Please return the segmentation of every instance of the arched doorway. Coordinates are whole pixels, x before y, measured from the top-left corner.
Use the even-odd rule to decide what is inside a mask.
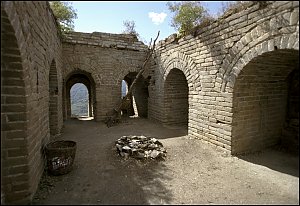
[[[86,87],[88,95],[88,115],[89,119],[95,119],[97,115],[96,104],[96,92],[95,83],[90,73],[84,71],[79,69],[77,69],[68,75],[66,79],[65,88],[66,93],[65,100],[65,104],[66,110],[63,110],[67,113],[65,115],[67,119],[71,118],[72,115],[71,110],[71,89],[75,84],[80,83],[84,85]]]
[[[87,87],[83,84],[81,83],[77,83],[72,86],[70,91],[71,103],[71,117],[90,117],[89,108],[89,95]]]
[[[29,163],[28,152],[28,118],[26,94],[24,69],[22,64],[22,60],[17,38],[16,38],[14,29],[1,3],[1,204],[22,204],[22,201],[30,198],[30,186],[33,186],[29,179],[30,175],[29,170],[27,170]],[[22,173],[18,170],[26,168]],[[18,187],[18,185],[23,185],[22,187]]]
[[[188,86],[186,78],[183,72],[177,68],[173,68],[169,73],[166,78],[164,85],[164,102],[165,114],[164,123],[165,125],[176,126],[188,127]]]
[[[148,89],[149,81],[142,76],[140,76],[137,80],[132,91],[132,95],[129,98],[129,102],[130,102],[128,111],[126,112],[128,116],[133,116],[142,117],[146,118],[148,115],[148,96],[149,98]],[[122,90],[121,88],[122,98],[124,93],[127,94],[128,91],[137,74],[137,72],[129,72],[124,78],[122,81]]]
[[[293,84],[299,85],[299,80],[293,76],[299,72],[299,51],[286,49],[284,50],[275,50],[271,52],[267,52],[251,60],[242,70],[238,76],[235,83],[233,93],[232,151],[233,154],[259,150],[263,148],[284,142],[290,146],[299,144],[299,134],[294,133],[292,138],[284,137],[284,131],[290,123],[291,119],[299,123],[299,110],[291,112],[289,108],[300,105],[298,101],[291,101],[299,97],[299,93],[297,94],[294,90],[291,96],[291,79],[295,78]],[[300,131],[298,125],[296,130]]]
[[[138,113],[134,96],[133,95],[129,95],[131,96],[127,97],[126,103],[123,104],[125,105],[121,107],[121,115],[126,117],[131,116],[138,116]],[[127,82],[126,80],[122,80],[121,93],[121,98],[124,99],[127,94],[129,89],[132,82],[130,79],[127,79]],[[125,100],[121,100],[124,101],[126,101]]]

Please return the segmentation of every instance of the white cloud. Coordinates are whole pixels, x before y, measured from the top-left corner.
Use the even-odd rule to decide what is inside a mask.
[[[162,24],[165,19],[167,15],[166,13],[162,12],[161,13],[149,12],[148,15],[150,19],[151,17],[152,22],[157,25]]]

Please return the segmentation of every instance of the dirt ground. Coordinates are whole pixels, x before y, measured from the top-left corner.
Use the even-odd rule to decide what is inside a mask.
[[[146,119],[132,118],[114,127],[107,128],[104,123],[92,121],[69,120],[65,122],[64,132],[58,139],[77,141],[77,150],[73,170],[68,174],[57,176],[51,176],[45,172],[32,204],[173,204],[299,204],[299,156],[292,155],[277,149],[267,149],[263,151],[238,157],[232,156],[227,152],[203,141],[189,138],[186,130],[178,128],[168,128]],[[118,155],[114,146],[114,141],[124,135],[142,135],[155,137],[161,141],[167,150],[167,156],[165,161],[140,161],[133,159],[125,160]]]

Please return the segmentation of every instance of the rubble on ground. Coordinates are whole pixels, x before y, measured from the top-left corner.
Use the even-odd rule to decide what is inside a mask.
[[[131,157],[139,159],[155,159],[162,158],[162,159],[166,157],[166,149],[164,148],[162,143],[155,138],[153,137],[139,136],[132,135],[128,136],[123,136],[117,140],[116,141],[116,147],[119,154],[121,156],[125,158]]]

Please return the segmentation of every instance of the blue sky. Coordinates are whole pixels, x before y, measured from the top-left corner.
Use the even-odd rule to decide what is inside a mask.
[[[167,1],[71,1],[74,9],[76,10],[78,18],[74,20],[75,31],[82,32],[91,33],[95,31],[99,32],[114,33],[121,33],[124,29],[123,22],[126,20],[135,21],[136,26],[136,30],[140,35],[142,41],[149,43],[150,39],[156,37],[158,31],[160,31],[160,35],[158,40],[162,40],[176,32],[174,28],[170,26],[173,14],[169,11],[166,5]],[[221,1],[204,1],[203,5],[208,9],[211,14],[215,15],[219,10],[221,6]]]

